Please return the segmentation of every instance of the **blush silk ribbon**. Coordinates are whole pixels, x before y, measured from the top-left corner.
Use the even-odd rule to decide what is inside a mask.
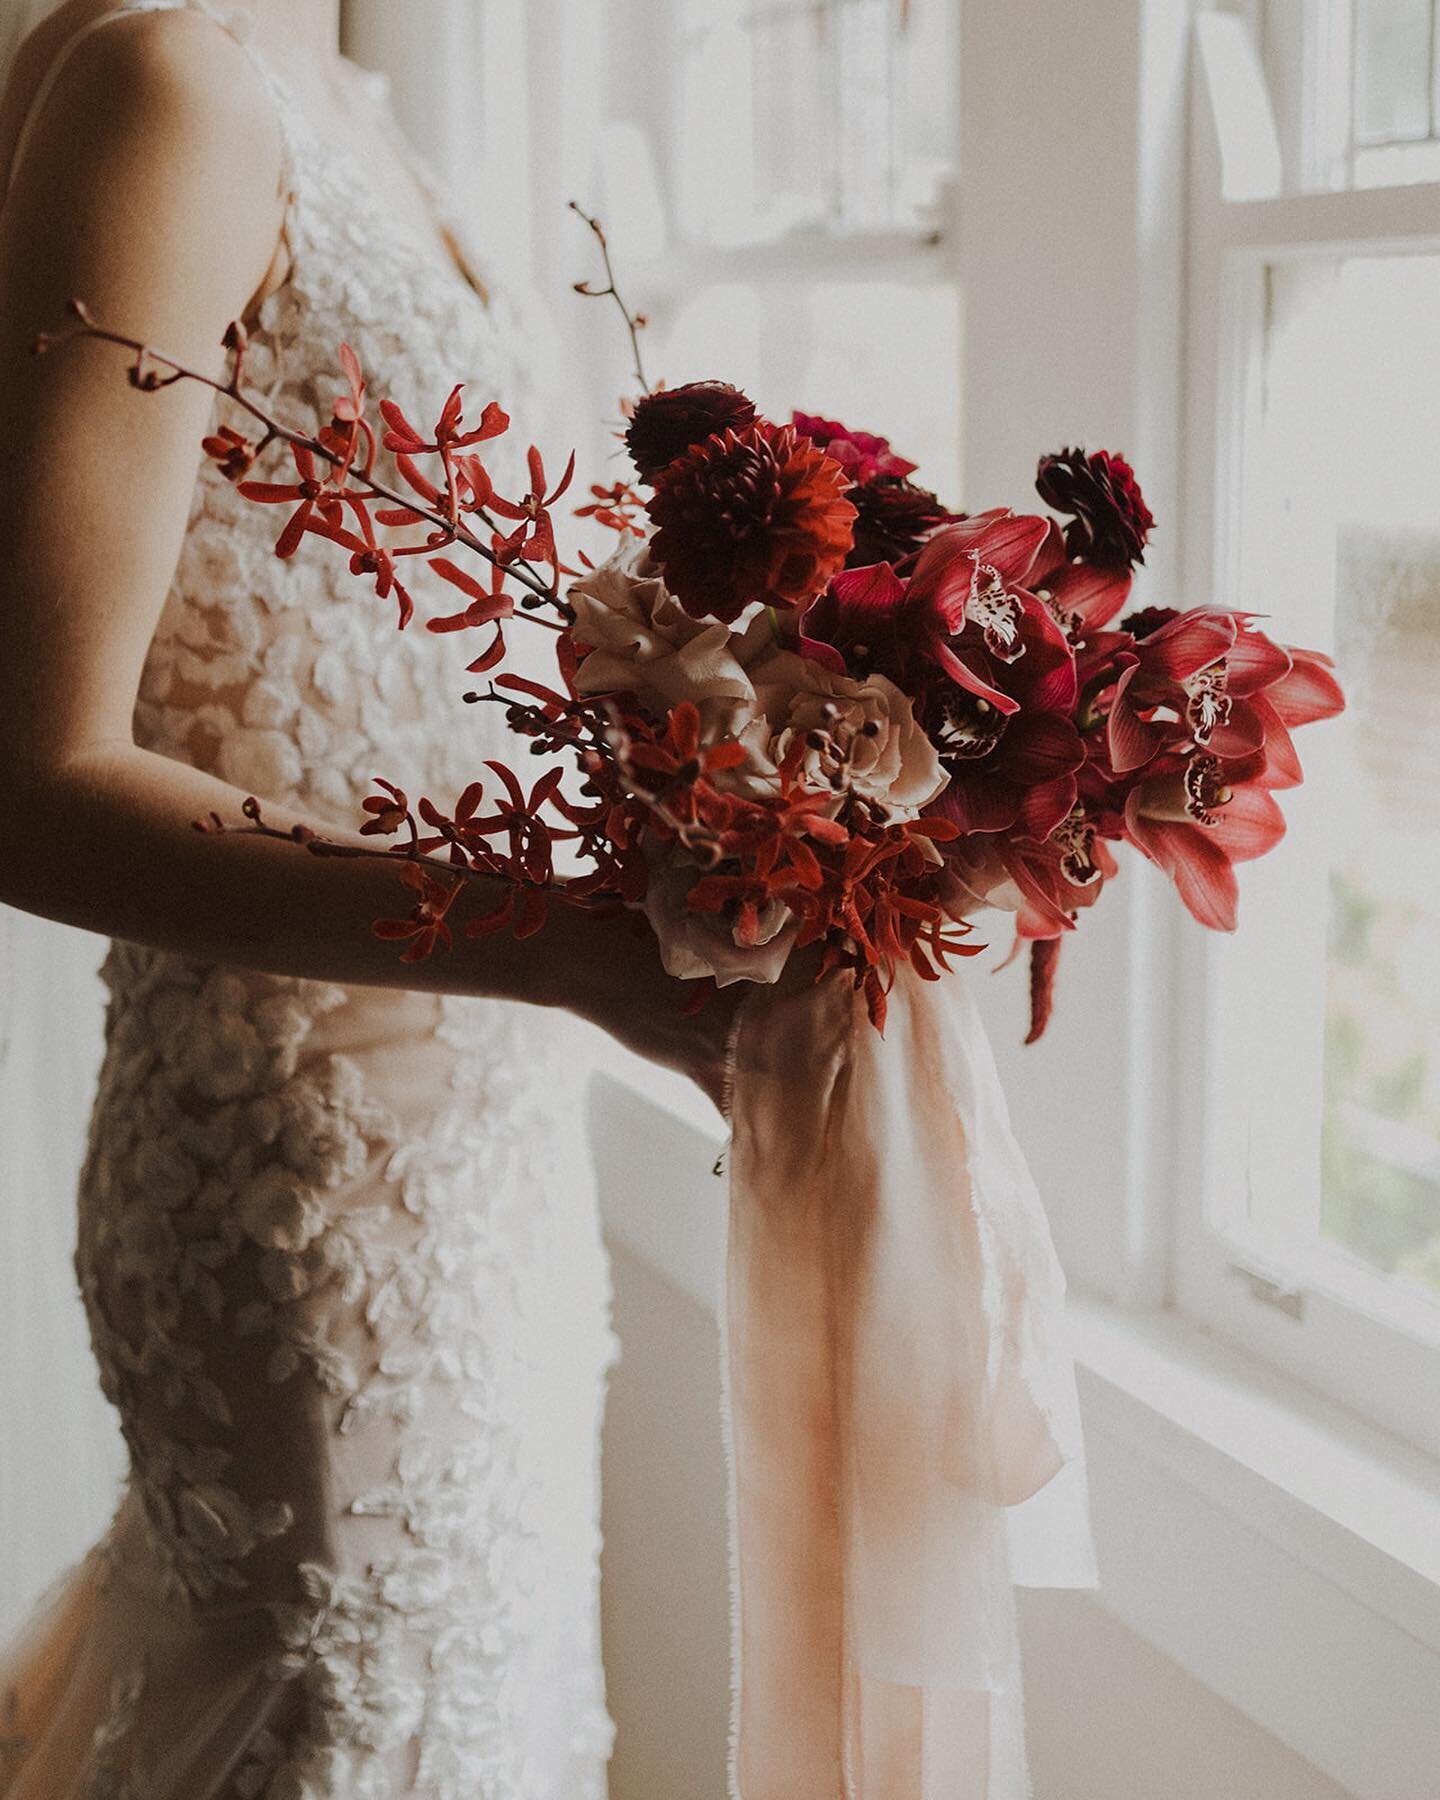
[[[1092,1587],[1096,1582],[1073,1368],[1064,1333],[1064,1281],[1035,1188],[1012,1134],[992,1057],[963,972],[929,985],[905,970],[893,989],[883,1040],[847,983],[754,989],[742,1007],[733,1043],[729,1098],[731,1183],[722,1337],[732,1588],[732,1684],[728,1775],[730,1800],[1024,1800],[1028,1796],[1013,1591],[1016,1584]]]

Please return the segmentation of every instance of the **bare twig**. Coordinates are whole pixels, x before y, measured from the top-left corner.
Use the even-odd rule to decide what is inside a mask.
[[[573,199],[568,204],[594,235],[599,246],[605,271],[607,285],[601,289],[586,281],[574,283],[574,292],[587,297],[613,299],[622,316],[630,339],[634,361],[634,373],[642,393],[647,395],[652,391],[645,374],[639,336],[647,321],[643,315],[633,313],[623,299],[618,289],[607,237],[600,221],[586,213]]]
[[[154,392],[186,380],[205,386],[236,404],[265,429],[255,451],[255,461],[276,441],[303,449],[349,477],[353,452],[343,457],[312,435],[284,425],[242,388],[245,353],[244,338],[233,326],[224,340],[232,361],[229,377],[224,381],[205,375],[143,341],[101,326],[79,298],[68,303],[77,325],[67,331],[39,334],[32,348],[40,355],[62,344],[84,338],[113,344],[132,352],[131,383],[143,392]],[[505,562],[455,515],[424,504],[419,495],[403,492],[376,480],[368,468],[361,477],[367,485],[358,497],[363,500],[382,500],[412,513],[444,532],[444,541],[424,547],[435,551],[451,543],[461,544],[530,590],[532,597],[516,615],[557,632],[564,630],[573,617],[572,610],[549,585],[521,560]],[[538,617],[532,609],[539,604],[551,605],[561,616],[561,622]]]

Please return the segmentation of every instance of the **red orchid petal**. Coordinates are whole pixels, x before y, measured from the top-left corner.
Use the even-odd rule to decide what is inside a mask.
[[[426,448],[426,442],[410,423],[398,405],[391,399],[387,398],[380,401],[380,412],[388,427],[384,437],[385,447],[391,450],[411,453],[420,452]]]
[[[1116,773],[1123,774],[1144,766],[1158,750],[1163,740],[1163,733],[1140,718],[1128,692],[1137,673],[1138,664],[1125,668],[1117,684],[1107,722],[1107,747],[1111,763]]]
[[[1078,697],[1078,677],[1075,656],[1063,629],[1045,605],[1032,594],[1022,590],[1019,594],[1023,615],[1022,635],[1026,646],[1024,657],[1013,666],[1015,681],[1022,686],[1024,710],[1070,713]]]
[[[816,662],[832,673],[843,676],[848,672],[844,657],[838,649],[828,643],[807,637],[802,629],[800,640],[800,654],[804,659]]]
[[[494,485],[479,456],[468,456],[456,458],[456,469],[470,490],[470,504],[477,509],[485,509],[491,506],[494,499]],[[511,517],[524,515],[511,513]]]
[[[429,503],[433,504],[441,498],[441,491],[418,466],[409,452],[401,451],[396,458],[396,466],[408,484]]]
[[[961,765],[952,769],[950,783],[931,804],[940,815],[952,821],[964,833],[1005,831],[1014,825],[1019,814],[1021,790],[989,768],[973,768]]]
[[[1141,641],[1138,648],[1147,674],[1183,681],[1228,653],[1236,638],[1237,628],[1234,615],[1205,608],[1196,608],[1181,614]]]
[[[275,555],[282,560],[287,559],[294,554],[303,538],[310,523],[313,511],[313,503],[305,500],[290,518],[275,545]]]
[[[1048,588],[1060,612],[1078,614],[1085,628],[1092,630],[1106,626],[1123,607],[1131,592],[1133,577],[1129,570],[1097,568],[1083,562],[1067,564],[1053,579],[1045,580],[1032,573],[1032,585]]]
[[[520,890],[514,932],[516,939],[525,939],[539,931],[545,922],[547,911],[547,900],[542,888],[527,885]]]
[[[702,760],[706,772],[731,769],[741,766],[747,759],[746,748],[740,743],[734,740],[715,746],[705,751]]]
[[[969,555],[995,569],[1007,586],[1024,582],[1048,540],[1051,522],[1044,517],[1014,513],[1006,509],[994,509],[942,529],[926,546],[927,552],[947,539],[953,540],[935,559],[951,565],[957,555]]]
[[[496,666],[503,659],[506,649],[502,625],[497,623],[493,640],[484,652],[472,662],[466,665],[468,673],[483,673]]]
[[[513,615],[514,603],[512,595],[502,587],[486,589],[467,572],[445,557],[436,556],[430,559],[428,567],[466,594],[473,602],[468,615],[472,624],[488,622],[490,618],[507,617]],[[484,609],[477,613],[476,608]]]
[[[988,684],[962,661],[943,640],[936,640],[931,651],[939,666],[962,688],[994,705],[999,712],[1008,717],[1019,711],[1019,701]]]
[[[1071,720],[1049,713],[1024,711],[1010,722],[1001,746],[1006,766],[1013,778],[1028,786],[1074,772],[1084,762],[1084,746]]]
[[[299,488],[294,484],[283,484],[245,480],[237,483],[237,491],[245,498],[262,504],[293,503],[301,497]]]
[[[453,387],[444,404],[437,426],[435,436],[437,442],[442,442],[452,437],[453,433],[461,418],[463,385],[459,384]]]
[[[1077,783],[1073,774],[1067,774],[1028,789],[1022,794],[1016,826],[1022,835],[1041,841],[1046,840],[1075,807],[1077,796]]]
[[[889,616],[902,605],[906,597],[906,585],[888,562],[841,571],[832,581],[828,592],[840,614],[853,616],[857,629],[861,621],[879,616]]]
[[[682,701],[672,709],[669,715],[669,741],[676,755],[687,760],[695,755],[700,745],[700,716],[697,708],[691,701]]]
[[[1211,827],[1200,827],[1224,852],[1232,861],[1252,860],[1269,852],[1284,837],[1286,826],[1279,804],[1268,790],[1253,783],[1235,789],[1230,800],[1218,810],[1218,824]]]
[[[546,505],[552,505],[560,499],[573,483],[576,467],[576,453],[572,451],[568,460],[566,467],[558,484],[545,502]]]
[[[488,440],[503,435],[509,428],[512,420],[497,401],[492,400],[484,407],[479,425],[464,435],[460,442],[466,444]]]
[[[1131,841],[1173,880],[1185,906],[1202,925],[1222,931],[1234,931],[1237,921],[1238,885],[1230,859],[1205,826],[1145,819],[1138,813],[1137,791],[1133,790],[1126,807],[1126,832]]]
[[[1226,759],[1240,759],[1261,748],[1265,740],[1265,727],[1255,702],[1264,696],[1257,693],[1254,700],[1238,698],[1232,706],[1229,719],[1213,731],[1206,747],[1211,753]]]
[[[1226,682],[1229,692],[1234,695],[1248,695],[1259,689],[1269,687],[1289,673],[1292,660],[1287,651],[1257,630],[1247,628],[1239,631],[1232,647],[1226,656]]]
[[[1256,694],[1248,704],[1260,720],[1264,734],[1262,767],[1256,778],[1269,788],[1288,788],[1301,784],[1303,772],[1288,729],[1267,693]]]
[[[1036,556],[1030,572],[1030,581],[1033,586],[1053,589],[1055,582],[1063,578],[1063,573],[1069,562],[1064,541],[1064,535],[1057,521],[1052,518],[1047,521],[1046,536]]]
[[[1332,671],[1334,666],[1330,658],[1319,652],[1290,647],[1292,666],[1289,672],[1268,691],[1267,697],[1286,726],[1296,726],[1335,716],[1345,709],[1344,695]]]

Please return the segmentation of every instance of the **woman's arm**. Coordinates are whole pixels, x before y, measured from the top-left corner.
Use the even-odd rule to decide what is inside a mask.
[[[236,820],[245,795],[224,782],[135,746],[130,728],[138,680],[182,543],[210,395],[191,382],[151,395],[132,391],[112,347],[80,341],[37,361],[29,352],[37,327],[60,319],[68,296],[81,295],[104,317],[208,371],[220,369],[220,337],[260,287],[275,256],[281,219],[279,137],[269,100],[240,50],[196,14],[164,12],[114,23],[76,49],[43,113],[0,219],[0,901],[89,930],[264,971],[352,983],[432,988],[566,1006],[715,1092],[732,998],[684,1020],[681,985],[664,975],[653,942],[628,919],[603,923],[560,905],[536,939],[458,938],[455,950],[410,967],[370,932],[371,921],[408,910],[397,869],[373,860],[317,858],[257,836],[197,834],[191,822],[211,812]],[[267,807],[269,822],[287,827],[295,817]]]

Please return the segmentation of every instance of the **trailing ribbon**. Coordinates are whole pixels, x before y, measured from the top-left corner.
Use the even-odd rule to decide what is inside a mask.
[[[963,975],[925,984],[905,968],[894,986],[883,1040],[846,982],[754,990],[743,1006],[733,1048],[731,1186],[723,1340],[732,1573],[731,1800],[1025,1800],[1027,1791],[1013,1590],[1017,1580],[1089,1587],[1095,1580],[1072,1363],[1064,1338],[1064,1283],[1043,1211],[1012,1133],[988,1044]]]

